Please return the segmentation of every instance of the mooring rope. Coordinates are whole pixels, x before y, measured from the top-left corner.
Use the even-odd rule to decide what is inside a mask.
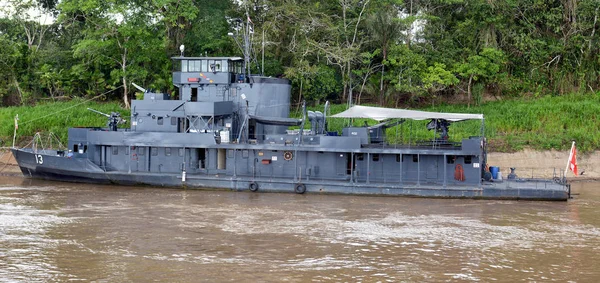
[[[118,87],[113,89],[105,92],[103,93],[81,102],[66,108],[59,110],[37,118],[23,122],[21,122],[21,125],[26,124],[42,119],[52,116],[70,109],[81,105],[98,98],[106,95],[107,94],[123,87],[124,86],[120,86]],[[60,140],[58,140],[58,141],[60,145]],[[9,148],[13,148],[11,147],[6,147]]]
[[[0,169],[0,173],[2,173],[6,168],[9,164],[12,154],[10,151],[8,151],[4,154],[7,156],[7,160],[5,161],[4,162],[4,166]]]
[[[80,105],[96,99],[107,94],[116,90],[123,87],[124,86],[120,86],[118,87],[113,89],[96,96],[79,103],[63,109],[34,119],[22,123],[20,124],[25,124],[42,119],[47,117],[52,116],[61,112],[63,112],[72,108],[76,107]]]

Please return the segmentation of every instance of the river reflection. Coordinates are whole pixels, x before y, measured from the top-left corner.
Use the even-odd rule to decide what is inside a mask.
[[[256,193],[220,191],[202,191],[74,184],[0,177],[0,282],[30,281],[172,281],[183,282],[214,281],[272,282],[339,281],[362,282],[433,281],[557,281],[592,282],[600,279],[600,183],[577,183],[573,185],[575,199],[565,202],[463,200]]]

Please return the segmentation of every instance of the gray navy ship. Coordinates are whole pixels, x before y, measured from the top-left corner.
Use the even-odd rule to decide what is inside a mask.
[[[430,112],[360,106],[354,106],[341,113],[327,117],[328,111],[303,111],[302,119],[290,118],[291,85],[289,79],[250,75],[247,59],[235,57],[187,57],[183,56],[172,58],[174,64],[173,81],[179,92],[173,96],[144,90],[143,100],[132,100],[131,118],[124,119],[117,113],[106,114],[109,127],[70,128],[67,149],[12,148],[13,153],[23,174],[29,177],[65,181],[190,188],[225,189],[256,192],[324,193],[426,197],[509,199],[566,200],[570,197],[570,185],[562,180],[521,179],[513,175],[503,180],[493,179],[486,165],[486,146],[483,134],[484,115]],[[429,128],[437,133],[432,140],[409,144],[389,144],[386,138],[386,129],[409,120],[427,120]],[[481,132],[459,142],[448,142],[448,126],[452,123],[473,119],[481,121]],[[367,118],[377,120],[378,124],[363,127],[349,126],[338,132],[328,131],[329,119],[350,119]],[[117,127],[128,119],[129,128]]]

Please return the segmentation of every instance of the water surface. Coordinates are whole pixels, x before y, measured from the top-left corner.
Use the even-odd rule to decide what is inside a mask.
[[[521,281],[598,282],[600,274],[600,183],[577,183],[573,185],[575,199],[565,202],[466,200],[260,193],[217,191],[202,191],[140,187],[105,186],[42,181],[0,176],[0,282],[65,281],[106,281],[249,282],[272,282],[341,281],[345,282],[494,281],[506,282]]]

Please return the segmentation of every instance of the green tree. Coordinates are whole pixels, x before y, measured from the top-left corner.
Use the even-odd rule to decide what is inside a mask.
[[[115,0],[105,1],[100,5],[90,0],[72,0],[60,2],[59,9],[64,13],[61,20],[68,22],[72,20],[65,14],[81,14],[84,19],[84,38],[74,45],[74,56],[83,60],[83,65],[106,66],[111,69],[110,76],[113,82],[120,81],[123,89],[123,102],[126,108],[130,108],[129,87],[131,80],[144,80],[148,75],[145,63],[151,62],[159,54],[164,54],[163,39],[156,35],[157,26],[152,24],[154,17],[152,13],[152,7],[146,1],[119,1]]]
[[[503,51],[492,48],[485,48],[477,55],[469,56],[467,61],[457,66],[457,70],[461,76],[468,78],[468,105],[470,108],[471,98],[471,89],[473,81],[480,81],[489,82],[496,81],[500,73],[502,67],[505,62],[505,56]]]
[[[369,17],[367,21],[370,34],[374,41],[378,42],[381,49],[382,57],[381,71],[380,82],[379,105],[384,106],[384,89],[385,67],[388,56],[388,51],[390,44],[398,41],[402,28],[401,20],[398,17],[398,9],[393,5],[383,5],[376,12]]]

